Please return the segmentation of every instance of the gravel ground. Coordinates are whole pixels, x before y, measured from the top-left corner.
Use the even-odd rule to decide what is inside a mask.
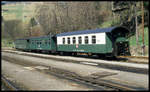
[[[117,70],[106,69],[93,66],[88,65],[76,64],[77,63],[61,62],[56,60],[44,59],[35,57],[31,57],[27,56],[19,55],[8,53],[3,52],[2,55],[3,56],[8,56],[14,58],[16,58],[21,60],[23,60],[19,62],[24,62],[24,61],[32,63],[44,65],[49,66],[55,67],[61,69],[67,70],[73,72],[82,76],[90,76],[94,73],[106,73],[104,72],[118,73],[115,75],[109,76],[102,78],[106,80],[112,80],[113,82],[115,78],[115,83],[117,78],[117,80],[120,80],[118,81],[117,82],[123,81],[121,83],[127,84],[126,83],[127,81],[130,85],[135,86],[139,88],[141,87],[142,88],[148,89],[148,83],[149,85],[148,81],[149,83],[148,75],[144,74],[140,74],[128,72],[125,72]]]
[[[72,60],[77,62],[80,61],[78,62],[82,61],[96,63],[105,64],[116,65],[121,66],[134,67],[148,69],[149,68],[148,64],[139,64],[133,63],[129,62],[131,63],[124,62],[112,61],[114,60],[110,61],[97,59],[86,58],[78,57],[64,56],[60,56],[50,55],[33,53],[25,52],[16,51],[4,50],[7,51],[14,52],[20,54],[24,54],[33,55],[38,57],[39,56],[48,58],[52,58],[64,60],[70,61],[68,60],[72,61]],[[137,62],[143,62],[141,60]],[[149,60],[145,61],[148,62],[148,61]]]
[[[38,72],[31,68],[23,67],[22,66],[11,63],[4,60],[2,60],[2,74],[6,75],[4,76],[9,76],[10,78],[15,80],[20,83],[23,83],[24,86],[30,90],[93,90],[92,88],[88,88],[88,87],[81,85],[78,84],[74,82],[71,82],[67,80],[58,78],[54,76],[48,75]]]

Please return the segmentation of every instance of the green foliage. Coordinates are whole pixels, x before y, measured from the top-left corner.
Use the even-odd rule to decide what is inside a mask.
[[[113,27],[111,26],[118,25],[118,20],[110,20],[105,22],[104,22],[98,27],[100,28]]]
[[[14,47],[14,45],[13,40],[9,39],[2,39],[2,47]]]
[[[34,12],[33,13],[34,9],[34,5],[30,4],[32,5],[17,4],[13,4],[15,5],[12,4],[10,5],[2,5],[2,10],[7,10],[9,11],[4,11],[2,12],[3,14],[4,19],[8,20],[15,19],[23,20],[23,22],[29,22],[29,21],[32,16]]]
[[[148,37],[149,39],[148,27],[144,28],[144,42],[147,47],[149,43],[147,42],[149,42],[148,39],[149,41]],[[136,35],[135,35],[131,37],[130,36],[129,41],[131,46],[136,46]],[[139,45],[142,46],[143,42],[143,38],[142,40],[143,36],[142,34],[139,34]]]
[[[149,3],[150,2],[146,1],[144,3],[144,7],[147,11],[149,8]]]

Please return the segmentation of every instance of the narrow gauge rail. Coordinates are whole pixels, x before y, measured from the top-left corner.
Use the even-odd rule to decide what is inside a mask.
[[[2,75],[1,76],[2,82],[4,85],[5,86],[10,90],[14,90],[18,91],[19,89],[13,84]]]
[[[131,58],[144,59],[149,59],[149,57],[141,56],[119,56],[117,57],[126,58]]]
[[[63,78],[78,82],[79,83],[86,84],[84,85],[89,85],[93,87],[101,88],[103,87],[107,89],[105,90],[118,90],[116,91],[123,90],[137,90],[134,88],[128,86],[130,85],[123,85],[111,82],[108,82],[104,80],[100,79],[98,79],[98,80],[92,77],[88,76],[81,76],[77,74],[76,73],[61,69],[49,66],[43,65],[42,66],[43,67],[47,67],[47,69],[42,69],[42,70],[37,68],[33,68],[36,70],[43,73],[53,75],[57,77]],[[40,64],[34,64],[36,65],[32,64],[32,65],[30,63],[24,62],[23,64],[18,62],[15,63],[17,63],[24,66],[29,66],[27,67],[31,66],[33,67],[34,66],[41,66]],[[15,60],[7,58],[7,61],[14,62]]]
[[[136,90],[136,89],[126,86],[117,84],[118,83],[111,83],[101,79],[97,80],[94,78],[90,77],[86,77],[80,76],[72,72],[60,69],[47,66],[48,67],[50,68],[47,70],[42,71],[48,74],[52,74],[58,77],[62,77],[66,79],[72,80],[78,82],[88,85],[91,85],[95,87],[101,88],[102,86],[106,88],[106,90],[114,90],[118,91],[125,90],[123,91],[128,90],[133,90],[131,91]],[[40,69],[37,70],[41,71]]]
[[[117,59],[123,61],[124,61],[124,60],[128,62],[135,63],[148,64],[149,63],[148,60],[149,58],[148,57],[140,56],[117,56]]]
[[[117,65],[117,68],[116,65],[108,64],[106,64],[102,63],[104,64],[97,64],[99,65],[96,67],[101,67],[106,68],[118,70],[118,69],[124,71],[137,73],[146,74],[148,73],[148,69],[144,69],[132,67],[123,66],[121,65]],[[62,59],[51,57],[45,57],[37,55],[26,54],[24,53],[20,53],[8,51],[3,51],[5,52],[18,54],[22,55],[35,57],[47,59],[52,59],[60,61],[61,60],[64,62],[68,62],[68,60],[66,59]],[[69,62],[77,63],[81,63],[83,61],[75,62],[73,61],[75,60],[70,61],[69,59]],[[128,62],[133,62],[131,61],[130,61]]]
[[[116,58],[125,58],[122,60],[121,61],[125,62],[124,61],[124,59],[133,58],[134,59],[143,59],[148,60],[149,58],[150,57],[142,56],[118,56],[115,58],[111,58],[117,60]],[[14,51],[19,51],[21,50],[14,49],[11,50]],[[7,51],[3,50],[5,52],[9,52],[11,51]],[[34,52],[29,52],[32,53],[36,53]],[[25,51],[23,51],[23,52],[27,52]],[[52,55],[54,54],[49,54]],[[131,62],[133,61],[128,61]],[[133,62],[136,63],[138,62]],[[43,54],[42,52],[41,54]],[[140,63],[142,63],[141,61]],[[44,52],[44,54],[45,54],[45,53]],[[22,52],[22,51],[21,51],[21,52]],[[119,60],[119,61],[120,61],[120,60]]]

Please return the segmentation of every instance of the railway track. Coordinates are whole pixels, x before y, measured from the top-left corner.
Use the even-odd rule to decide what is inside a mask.
[[[116,60],[120,62],[128,62],[135,63],[148,64],[149,62],[148,61],[149,57],[143,56],[118,56],[116,57],[117,59]],[[5,52],[15,53],[18,54],[15,52],[11,52],[6,50],[2,50]],[[13,51],[17,51],[19,50],[13,49],[11,50]],[[30,55],[33,56],[35,57],[35,55]],[[27,54],[22,54],[25,55]],[[104,59],[105,60],[108,58]],[[92,59],[94,59],[93,57]],[[102,60],[103,60],[103,59],[102,58]],[[138,60],[139,60],[139,61],[138,62]]]
[[[76,73],[61,69],[49,66],[37,64],[32,64],[24,62],[25,63],[19,63],[19,62],[17,63],[23,66],[30,67],[31,67],[40,72],[47,74],[53,75],[57,77],[61,77],[62,79],[62,77],[66,79],[78,82],[83,84],[93,86],[91,87],[96,87],[97,89],[100,88],[104,87],[107,90],[118,90],[116,91],[123,90],[137,90],[134,88],[132,88],[132,84],[130,88],[129,85],[119,85],[121,84],[106,81],[100,78],[96,78],[91,76],[81,76],[77,74]],[[7,59],[5,57],[4,60],[6,59],[6,62],[7,61],[15,63],[14,62],[17,64],[16,60],[15,60],[12,58],[9,59],[8,57]],[[47,67],[43,69],[37,68],[35,67],[40,66],[45,67]]]
[[[41,71],[47,74],[52,74],[58,77],[62,77],[66,79],[72,80],[78,82],[88,85],[100,88],[103,87],[105,87],[105,90],[112,90],[119,91],[124,90],[122,91],[129,90],[136,90],[136,89],[126,86],[115,83],[108,82],[104,80],[100,79],[96,79],[92,77],[88,76],[82,76],[78,75],[75,73],[68,71],[56,68],[50,67],[48,67],[50,68],[46,70],[42,70],[38,69],[38,71]]]
[[[8,80],[3,75],[1,75],[1,80],[2,80],[2,82],[5,88],[8,88],[6,90],[15,90],[15,91],[18,91],[20,89],[16,87],[14,84]],[[5,89],[4,90],[5,90]]]
[[[148,61],[149,57],[141,56],[119,56],[117,57],[119,61],[119,59],[126,59],[125,60],[125,61],[131,63],[135,63],[148,64],[149,62]],[[124,61],[124,60],[123,60],[123,61]]]
[[[149,57],[143,56],[119,56],[117,57],[124,58],[130,58],[143,59],[149,59]]]
[[[107,64],[103,63],[95,63],[97,64],[96,67],[99,67],[111,69],[124,71],[138,73],[147,74],[148,73],[148,69],[142,68],[132,67],[128,66],[118,65],[117,66],[113,64],[114,65],[110,64],[105,63]],[[78,62],[75,60],[66,59],[62,58],[57,58],[53,56],[52,57],[37,55],[35,55],[31,53],[27,54],[26,52],[20,52],[22,53],[18,52],[8,51],[3,51],[5,52],[17,54],[22,55],[36,57],[40,58],[49,59],[57,60],[63,62],[68,62],[77,63],[84,64],[84,62],[78,60]],[[137,61],[131,60],[131,62],[140,63],[142,62],[140,60],[140,62],[136,60]],[[91,62],[85,61],[86,63],[90,63]],[[125,61],[123,62],[127,62],[129,61]],[[146,63],[148,63],[147,61]],[[120,60],[119,61],[120,63]]]

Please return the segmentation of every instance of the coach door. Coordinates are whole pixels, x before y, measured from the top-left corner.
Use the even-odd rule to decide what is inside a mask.
[[[51,39],[51,48],[52,52],[56,52],[57,50],[57,43],[56,36],[52,36]]]
[[[30,41],[31,40],[27,39],[26,49],[30,49]]]

